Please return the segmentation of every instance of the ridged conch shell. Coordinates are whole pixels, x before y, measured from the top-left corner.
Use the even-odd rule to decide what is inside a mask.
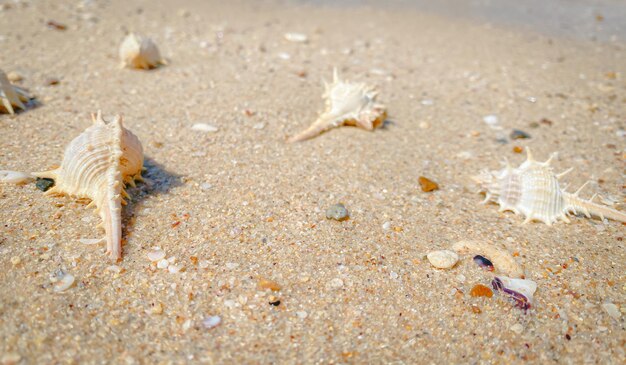
[[[107,252],[112,260],[118,260],[121,256],[121,237],[122,233],[121,214],[121,206],[126,203],[123,198],[128,196],[124,189],[126,184],[134,185],[134,180],[141,180],[141,173],[143,165],[143,153],[141,144],[137,137],[122,125],[122,119],[119,115],[111,122],[104,121],[100,111],[96,116],[92,115],[94,124],[72,140],[65,150],[63,161],[59,168],[46,172],[32,173],[36,177],[53,179],[56,184],[45,193],[49,195],[67,195],[79,198],[88,198],[92,200],[89,206],[94,205],[101,218],[106,234]]]
[[[14,108],[26,109],[24,102],[28,102],[32,97],[23,89],[10,83],[10,82],[6,74],[0,69],[0,112],[6,112],[10,114],[15,114]]]
[[[626,214],[603,205],[592,203],[593,197],[587,201],[579,197],[579,193],[585,187],[586,183],[574,193],[568,193],[559,186],[559,179],[572,170],[571,168],[560,174],[555,174],[549,165],[554,155],[545,162],[539,162],[533,159],[530,151],[527,147],[527,160],[517,168],[513,168],[508,163],[502,171],[484,171],[473,179],[480,185],[481,190],[487,194],[484,203],[495,202],[500,205],[500,211],[511,211],[525,216],[524,224],[534,220],[538,220],[550,225],[560,219],[569,223],[568,215],[581,213],[589,218],[593,215],[598,216],[602,219],[607,218],[619,221],[626,222]]]
[[[343,125],[356,126],[370,131],[382,125],[387,115],[385,106],[376,102],[378,92],[371,87],[363,83],[352,83],[340,80],[338,75],[336,67],[333,74],[333,81],[330,85],[325,83],[325,92],[322,97],[326,99],[326,109],[314,123],[307,129],[289,139],[289,142],[296,142],[306,140],[317,136],[331,129]]]
[[[121,60],[121,67],[127,67],[141,69],[151,69],[167,63],[161,56],[156,44],[149,38],[132,33],[131,33],[126,36],[121,45],[119,51],[119,56]]]

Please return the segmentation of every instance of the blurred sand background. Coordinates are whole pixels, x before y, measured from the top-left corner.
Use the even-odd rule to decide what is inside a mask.
[[[478,1],[430,3],[241,1],[4,1],[0,17],[0,69],[19,73],[41,105],[14,116],[0,115],[0,169],[39,171],[60,163],[65,145],[91,123],[89,114],[101,108],[106,116],[123,113],[126,125],[143,143],[150,183],[129,190],[134,200],[125,208],[123,260],[112,268],[101,246],[82,245],[78,239],[100,237],[98,216],[70,198],[47,198],[33,185],[0,185],[0,360],[5,364],[77,363],[168,364],[193,363],[625,363],[626,268],[625,225],[573,217],[572,223],[520,225],[524,218],[483,204],[470,177],[485,168],[498,169],[504,156],[517,165],[526,158],[513,148],[530,146],[541,161],[557,150],[556,171],[577,168],[565,180],[574,188],[591,179],[593,183],[583,194],[586,198],[597,192],[625,211],[626,47],[624,5],[616,1],[557,1],[528,3],[524,8]],[[423,255],[467,238],[505,245],[538,285],[533,308],[525,313],[500,296],[477,298],[468,295],[475,283],[489,284],[492,278],[465,256],[452,270],[435,270]],[[377,85],[390,113],[385,128],[370,132],[345,126],[301,144],[287,144],[284,139],[309,125],[323,108],[321,79],[330,79],[334,65],[346,79]],[[149,72],[118,69],[117,48],[128,30],[152,37],[171,64]],[[155,267],[146,256],[156,245],[185,267],[177,275]],[[62,293],[52,291],[49,277],[60,269],[77,277],[75,285]],[[325,219],[324,210],[339,201],[346,205],[352,218],[344,223]],[[426,194],[419,189],[419,175],[436,181],[441,189]],[[277,282],[282,289],[274,293],[258,287],[261,277]],[[306,34],[307,44],[285,41],[286,31]],[[191,130],[193,123],[207,123],[219,128],[214,134]],[[222,324],[208,330],[202,323],[208,316],[219,316]],[[525,130],[531,139],[510,140],[511,129]],[[601,305],[614,303],[622,314],[612,318]],[[68,26],[64,31],[48,28],[50,19]],[[495,115],[498,124],[488,125],[483,118]]]

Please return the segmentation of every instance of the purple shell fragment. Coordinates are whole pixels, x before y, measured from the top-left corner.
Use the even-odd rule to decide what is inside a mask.
[[[495,290],[503,293],[515,301],[517,307],[526,310],[531,307],[533,299],[533,295],[536,290],[537,286],[534,281],[522,279],[516,279],[505,277],[495,277],[491,284]]]
[[[473,259],[473,261],[479,265],[482,268],[489,271],[494,271],[494,267],[492,262],[488,259],[485,257],[480,255],[476,255]]]

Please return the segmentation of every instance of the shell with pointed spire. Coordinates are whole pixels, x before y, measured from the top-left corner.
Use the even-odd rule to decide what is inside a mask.
[[[560,187],[558,180],[571,171],[571,168],[560,174],[555,174],[550,164],[554,154],[545,162],[540,162],[533,159],[529,148],[527,148],[527,160],[515,169],[507,163],[506,167],[499,171],[484,171],[473,179],[479,184],[481,191],[485,193],[486,197],[483,203],[494,202],[500,205],[500,211],[510,211],[525,216],[524,224],[536,219],[550,225],[560,220],[569,222],[568,215],[573,214],[583,214],[589,218],[593,215],[602,219],[607,218],[619,221],[626,222],[626,214],[603,205],[593,203],[593,198],[586,200],[579,197],[579,193],[588,184],[586,183],[574,193],[569,193]]]
[[[15,108],[26,109],[24,102],[28,102],[32,97],[25,90],[10,83],[10,82],[6,74],[0,69],[0,112],[3,112],[11,114],[15,114]]]
[[[150,69],[158,67],[159,65],[166,64],[166,62],[161,56],[156,44],[149,38],[132,33],[131,33],[126,36],[121,45],[119,51],[119,55],[121,62],[121,67],[127,67],[141,69]]]
[[[96,115],[92,115],[94,124],[72,140],[65,150],[63,161],[59,168],[50,171],[34,173],[36,177],[54,179],[55,185],[45,193],[49,195],[68,195],[74,197],[91,199],[90,206],[95,205],[96,209],[102,220],[106,235],[107,251],[112,260],[117,261],[121,256],[121,237],[122,233],[121,216],[121,206],[126,203],[123,198],[128,196],[124,189],[126,184],[134,185],[134,180],[141,180],[141,174],[143,163],[143,153],[141,144],[137,137],[123,126],[121,116],[117,116],[113,121],[109,122],[103,119],[100,110]]]
[[[333,74],[333,81],[330,85],[325,82],[325,92],[322,96],[326,99],[326,109],[314,123],[307,129],[289,139],[290,142],[295,142],[302,141],[313,138],[329,130],[343,125],[356,126],[370,131],[382,125],[386,117],[386,109],[384,105],[376,102],[378,92],[373,88],[363,83],[354,83],[340,80],[338,74],[336,67]]]

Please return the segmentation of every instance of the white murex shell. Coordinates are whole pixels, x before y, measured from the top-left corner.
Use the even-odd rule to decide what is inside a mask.
[[[560,219],[569,223],[568,215],[581,213],[589,218],[591,215],[598,216],[602,219],[607,218],[626,223],[626,214],[603,205],[597,204],[592,202],[595,196],[588,200],[580,198],[579,194],[586,184],[574,193],[569,193],[560,187],[558,180],[573,169],[569,169],[562,173],[555,175],[550,165],[553,156],[545,162],[539,162],[533,159],[529,149],[527,147],[528,159],[517,168],[513,168],[508,163],[502,171],[484,171],[474,178],[486,196],[484,203],[495,202],[500,205],[500,211],[512,211],[517,214],[524,214],[526,223],[534,220],[538,220],[550,225]]]
[[[326,109],[312,125],[307,129],[289,139],[289,142],[297,142],[313,138],[331,129],[343,125],[356,126],[370,131],[382,125],[387,115],[385,106],[376,102],[378,92],[374,88],[362,83],[354,83],[340,80],[338,75],[336,67],[333,74],[333,81],[330,85],[325,83],[325,92],[322,96],[326,99]]]
[[[27,91],[15,85],[11,84],[6,74],[0,69],[0,112],[7,112],[10,114],[15,114],[14,108],[26,109],[24,102],[28,102],[31,98]]]
[[[119,53],[122,68],[127,67],[141,69],[150,69],[158,67],[159,65],[166,64],[166,62],[161,56],[156,44],[149,38],[132,33],[130,33],[125,38],[120,46]]]
[[[63,161],[59,168],[45,172],[33,173],[36,177],[53,179],[56,184],[45,193],[49,195],[66,195],[79,198],[88,198],[92,200],[89,206],[95,205],[101,218],[106,234],[107,251],[111,259],[115,261],[121,258],[121,238],[122,234],[121,213],[121,206],[126,203],[123,198],[128,196],[124,189],[126,184],[134,185],[134,180],[141,180],[141,174],[143,166],[143,152],[141,144],[137,137],[122,125],[122,118],[118,115],[112,122],[105,121],[99,111],[97,115],[92,115],[94,124],[72,140],[65,150]]]

